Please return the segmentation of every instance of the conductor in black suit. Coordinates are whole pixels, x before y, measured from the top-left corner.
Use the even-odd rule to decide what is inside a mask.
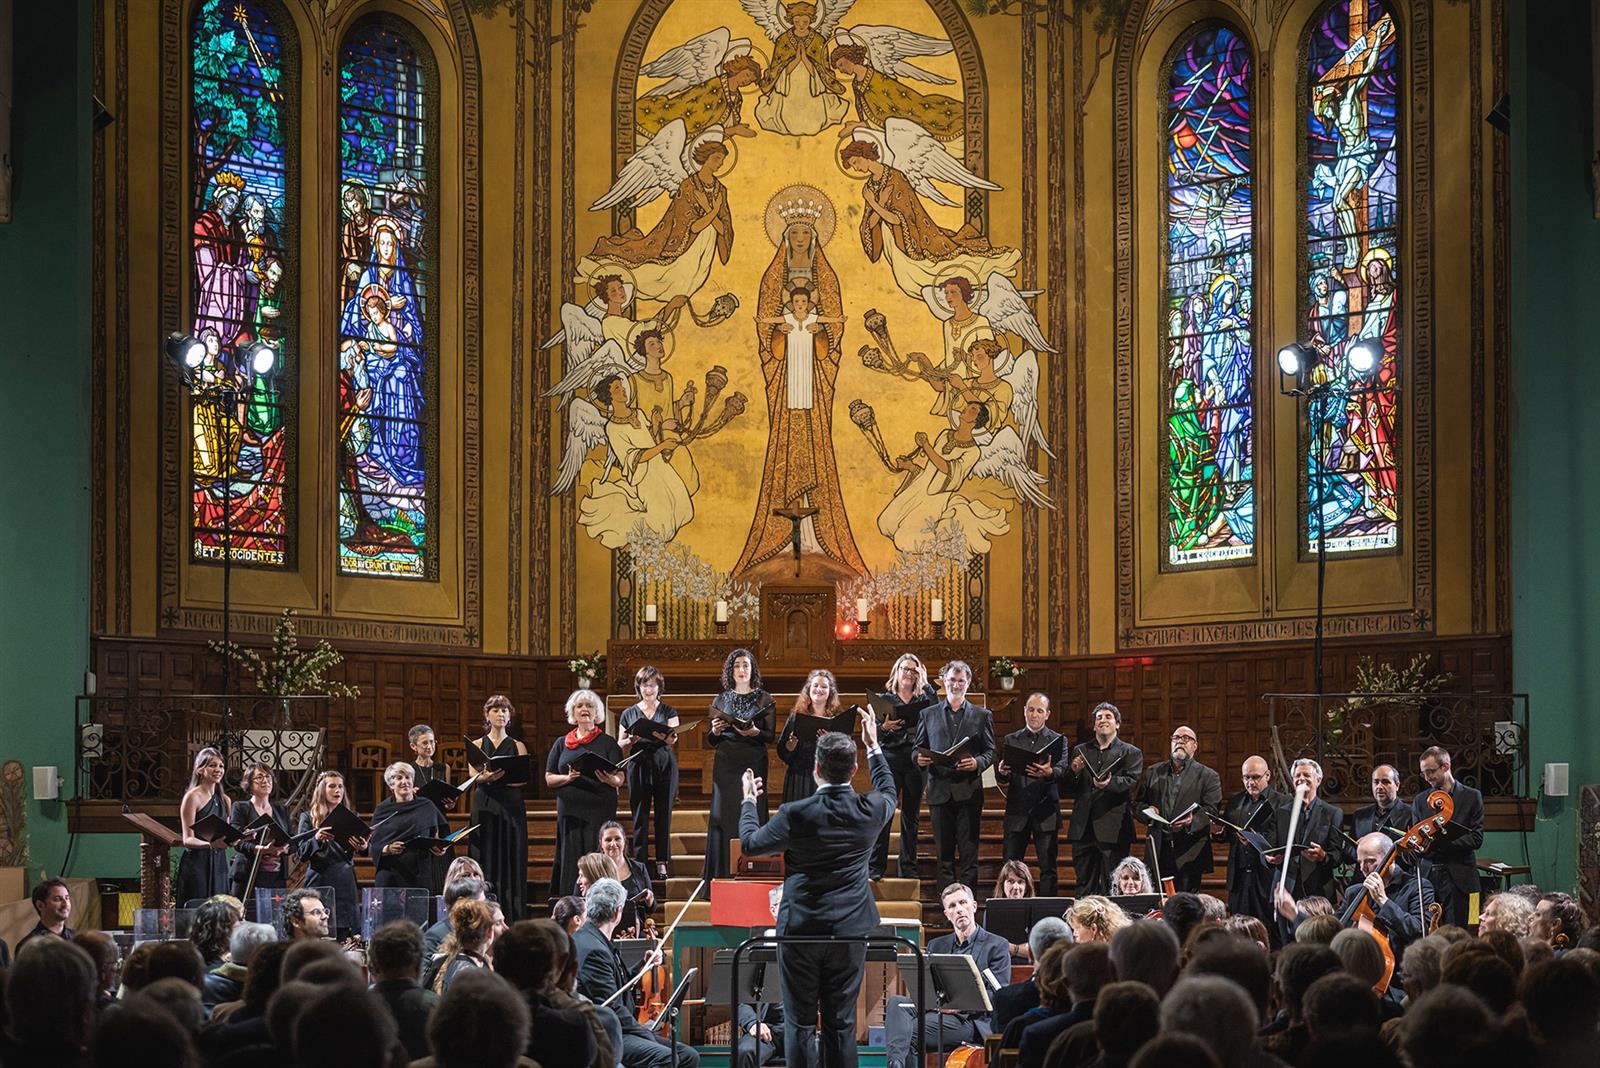
[[[1120,709],[1108,702],[1101,702],[1092,712],[1094,742],[1075,748],[1063,783],[1076,794],[1069,824],[1069,839],[1072,844],[1077,896],[1111,893],[1110,872],[1128,854],[1134,831],[1128,806],[1142,774],[1142,751],[1118,737],[1121,723]]]
[[[1039,895],[1053,898],[1058,892],[1057,862],[1060,815],[1059,783],[1066,771],[1063,736],[1048,726],[1049,698],[1037,690],[1027,697],[1023,710],[1025,727],[1006,736],[1003,743],[1047,754],[1024,767],[1012,768],[1002,758],[996,765],[997,781],[1008,786],[1004,822],[1003,860],[1022,860],[1031,836],[1040,867]],[[1053,758],[1046,750],[1061,749],[1063,753]]]
[[[1134,818],[1151,825],[1149,833],[1156,848],[1161,876],[1173,879],[1176,891],[1199,893],[1202,877],[1211,871],[1214,863],[1209,836],[1210,816],[1218,811],[1222,799],[1219,774],[1194,759],[1198,749],[1198,735],[1188,725],[1179,725],[1171,734],[1169,759],[1153,766],[1140,791]],[[1160,816],[1172,822],[1168,827],[1151,821],[1143,810],[1153,807]],[[1192,805],[1198,806],[1192,813],[1174,820]]]
[[[945,689],[945,701],[922,711],[915,743],[919,752],[916,759],[927,775],[926,792],[938,854],[938,886],[959,882],[969,886],[977,886],[978,846],[983,804],[982,773],[995,761],[995,740],[991,712],[965,701],[973,671],[964,661],[951,660],[940,673]],[[939,766],[919,750],[946,751],[963,739],[969,739],[968,747],[953,767]]]
[[[875,932],[880,920],[867,870],[879,835],[895,813],[896,791],[893,775],[879,744],[875,715],[868,708],[860,713],[873,790],[860,794],[849,785],[857,767],[855,742],[846,734],[830,731],[818,739],[813,773],[819,786],[813,796],[784,804],[763,827],[756,806],[764,784],[750,771],[745,771],[739,827],[743,853],[750,855],[784,854],[786,877],[777,923],[778,934],[862,936]],[[826,1068],[842,1068],[857,1065],[856,1000],[864,975],[865,943],[817,943],[780,946],[779,959],[785,1050],[806,1050],[804,1035],[821,1012],[820,1062]]]
[[[1451,756],[1443,747],[1433,746],[1424,751],[1419,761],[1419,769],[1429,788],[1417,794],[1411,806],[1419,822],[1434,812],[1427,799],[1434,789],[1450,793],[1454,804],[1453,813],[1442,834],[1427,851],[1421,865],[1424,874],[1432,883],[1435,899],[1442,906],[1441,923],[1467,926],[1470,894],[1480,889],[1476,850],[1483,842],[1484,809],[1481,792],[1456,780],[1451,770]]]

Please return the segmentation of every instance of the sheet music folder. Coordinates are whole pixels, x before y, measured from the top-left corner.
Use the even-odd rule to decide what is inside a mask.
[[[502,785],[515,786],[527,785],[531,777],[531,765],[529,756],[525,754],[512,754],[490,757],[472,739],[463,737],[468,765],[479,773],[486,771],[503,771],[507,774],[502,781]]]
[[[989,989],[973,958],[960,954],[929,954],[922,958],[925,990],[933,995],[926,1007],[950,1010],[979,1015],[991,1014],[993,1010]],[[896,965],[908,992],[914,997],[918,980],[918,958],[913,954],[902,953],[897,956]]]

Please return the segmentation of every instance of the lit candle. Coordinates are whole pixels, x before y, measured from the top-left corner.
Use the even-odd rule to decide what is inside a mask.
[[[868,602],[867,598],[857,598],[856,603],[857,621],[863,621],[869,619]]]
[[[658,611],[656,603],[646,603],[644,614],[644,619],[646,623],[656,623],[658,619]]]
[[[726,600],[717,600],[715,603],[715,612],[714,621],[718,623],[724,623],[728,622],[728,608]]]
[[[942,599],[936,597],[931,600],[930,617],[931,621],[936,623],[943,622],[943,608]]]

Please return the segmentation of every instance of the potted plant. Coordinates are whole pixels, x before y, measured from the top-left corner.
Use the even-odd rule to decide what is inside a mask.
[[[1025,674],[1025,670],[1008,657],[1001,656],[991,660],[991,675],[999,680],[1002,690],[1014,690],[1017,678]]]
[[[569,669],[576,675],[579,688],[586,689],[592,688],[595,677],[603,677],[605,656],[596,650],[591,653],[577,656],[568,661]]]

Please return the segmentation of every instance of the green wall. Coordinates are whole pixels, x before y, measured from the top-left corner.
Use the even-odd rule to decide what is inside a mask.
[[[72,794],[74,704],[88,660],[89,609],[91,296],[90,279],[92,154],[88,0],[39,4],[22,0],[14,5],[14,29],[13,197],[11,222],[0,228],[0,533],[0,759],[19,759],[25,766],[54,765],[63,773],[63,798]],[[60,875],[69,848],[64,802],[32,802],[31,771],[25,784],[32,869]],[[138,868],[135,838],[83,836],[73,845],[68,875],[134,874]]]
[[[1599,358],[1600,223],[1593,218],[1588,157],[1593,151],[1588,0],[1520,0],[1512,6],[1512,162],[1513,218],[1512,507],[1513,655],[1515,686],[1531,695],[1530,737],[1535,774],[1546,761],[1571,764],[1571,796],[1542,802],[1537,832],[1529,838],[1533,877],[1541,886],[1570,889],[1575,882],[1577,788],[1600,781],[1600,733],[1595,730],[1593,709],[1600,698],[1600,567],[1595,563],[1600,544],[1600,427],[1586,383]]]

